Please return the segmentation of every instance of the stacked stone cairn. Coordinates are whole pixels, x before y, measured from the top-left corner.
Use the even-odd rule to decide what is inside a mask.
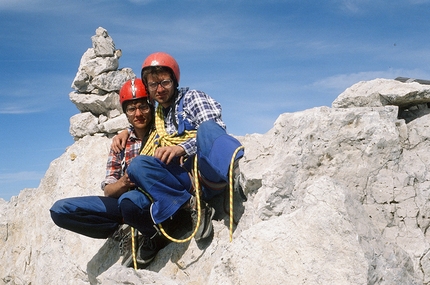
[[[128,80],[136,77],[131,68],[126,68],[118,69],[119,63],[119,59],[122,54],[121,49],[115,49],[115,45],[112,39],[104,28],[100,27],[97,30],[95,35],[91,37],[93,47],[88,49],[82,56],[78,70],[71,87],[75,90],[69,94],[69,98],[76,106],[80,112],[70,118],[70,126],[69,131],[76,141],[87,135],[101,134],[110,136],[127,127],[128,123],[125,114],[123,114],[119,101],[119,91],[122,85]]]

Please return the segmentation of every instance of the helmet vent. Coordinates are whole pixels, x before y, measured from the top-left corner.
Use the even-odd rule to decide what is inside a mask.
[[[151,66],[156,66],[160,65],[160,64],[158,60],[154,60],[151,62]]]
[[[133,99],[136,98],[136,91],[137,89],[135,85],[135,79],[132,79],[131,81],[131,85],[132,97]]]

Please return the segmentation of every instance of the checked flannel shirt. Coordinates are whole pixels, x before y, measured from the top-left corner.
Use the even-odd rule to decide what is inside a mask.
[[[195,90],[191,90],[188,88],[178,88],[178,95],[175,101],[175,113],[178,114],[179,102],[183,96],[183,107],[182,114],[183,118],[189,122],[194,129],[198,129],[199,125],[205,121],[209,120],[213,120],[224,129],[227,129],[221,117],[222,108],[220,104],[208,95],[201,91]],[[173,115],[172,108],[166,108],[164,111],[166,133],[171,134],[177,131],[177,127],[173,122]],[[178,144],[183,147],[188,156],[192,155],[196,153],[196,139],[192,138],[183,143]],[[174,119],[178,124],[176,115]]]
[[[142,141],[135,135],[133,127],[128,128],[129,135],[124,152],[116,153],[111,149],[109,154],[107,163],[106,168],[106,176],[105,180],[101,184],[102,191],[106,185],[114,183],[122,177],[125,170],[130,163],[132,159],[138,155],[141,148]]]

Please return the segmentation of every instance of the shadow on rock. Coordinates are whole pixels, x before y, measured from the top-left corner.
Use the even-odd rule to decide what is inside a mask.
[[[106,271],[119,260],[120,255],[118,242],[113,240],[110,237],[105,243],[87,264],[87,272],[90,284],[97,284],[97,277],[101,274]]]

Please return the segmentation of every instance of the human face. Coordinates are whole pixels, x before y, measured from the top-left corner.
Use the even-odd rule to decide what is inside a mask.
[[[141,99],[143,100],[135,100],[131,102],[126,106],[126,110],[127,110],[131,108],[136,108],[134,114],[130,114],[126,111],[126,115],[129,122],[135,129],[140,130],[148,129],[150,126],[152,122],[152,112],[150,107],[148,111],[143,111],[143,112],[139,109],[146,109],[141,107],[143,106],[147,106],[149,107],[147,101],[146,103],[146,99]]]
[[[160,84],[158,84],[156,88],[157,89],[149,89],[149,95],[162,106],[165,108],[169,107],[172,103],[175,89],[174,84],[173,85],[172,83],[170,87],[164,87]],[[173,81],[168,72],[163,72],[156,75],[154,74],[148,74],[147,79],[147,81],[148,85],[152,83],[159,83],[165,80],[172,80]]]

